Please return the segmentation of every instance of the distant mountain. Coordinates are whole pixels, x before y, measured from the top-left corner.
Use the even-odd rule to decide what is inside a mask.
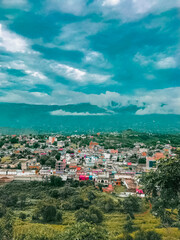
[[[139,108],[136,106],[132,105],[125,107],[115,106],[104,108],[99,107],[95,105],[92,105],[88,103],[75,104],[63,105],[35,105],[19,103],[0,103],[0,111],[9,111],[9,114],[13,114],[13,112],[21,114],[21,112],[28,111],[26,112],[30,111],[49,112],[58,110],[62,110],[68,112],[86,113],[84,112],[92,113],[135,113]]]
[[[57,133],[55,132],[69,133],[80,132],[78,133],[97,132],[108,132],[121,131],[127,129],[131,129],[136,131],[149,132],[156,132],[160,133],[163,132],[180,133],[180,115],[162,115],[158,114],[150,115],[137,115],[135,114],[139,107],[132,105],[127,107],[123,107],[115,104],[105,108],[92,105],[88,103],[65,105],[60,106],[56,105],[33,105],[27,104],[5,103],[0,103],[0,133],[11,134],[24,133]]]

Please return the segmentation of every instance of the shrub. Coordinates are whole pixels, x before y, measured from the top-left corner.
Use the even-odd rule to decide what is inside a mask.
[[[134,223],[130,220],[128,220],[124,226],[125,227],[123,227],[125,232],[130,233],[134,231],[133,224]]]
[[[149,231],[145,232],[141,230],[139,231],[135,234],[135,236],[134,240],[161,240],[162,238],[160,234],[154,231]]]
[[[19,216],[19,217],[21,220],[25,220],[26,218],[26,214],[21,212]]]
[[[42,216],[44,221],[46,222],[50,222],[55,220],[56,214],[56,207],[53,205],[46,205],[42,206],[40,210],[41,216]]]
[[[62,212],[58,211],[56,215],[56,220],[61,223],[62,221]]]
[[[50,191],[50,196],[57,199],[59,196],[59,191],[55,189]]]
[[[108,239],[108,235],[107,230],[102,227],[87,223],[87,222],[83,223],[78,223],[70,227],[69,229],[65,231],[62,239],[65,240],[73,240],[77,239],[80,240],[106,240]]]
[[[140,205],[141,207],[140,202],[141,204],[140,200],[141,201],[138,197],[132,196],[130,196],[124,200],[123,203],[123,209],[125,213],[129,213],[130,214],[134,212],[139,212],[140,210]]]
[[[82,209],[78,210],[75,214],[76,220],[82,222],[84,221],[92,223],[101,223],[103,219],[103,216],[101,211],[97,208],[93,206],[92,205],[89,209],[89,210]]]
[[[83,207],[84,201],[80,196],[77,196],[73,198],[72,201],[72,208],[76,210],[77,209],[81,209],[79,208]]]

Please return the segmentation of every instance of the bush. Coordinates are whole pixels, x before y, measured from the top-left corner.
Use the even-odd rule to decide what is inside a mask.
[[[93,191],[89,191],[87,194],[87,196],[89,200],[89,201],[93,201],[96,197],[96,196]]]
[[[2,206],[4,205],[0,205],[0,218],[1,218],[5,215],[5,211],[6,212],[4,207]]]
[[[150,231],[146,232],[146,239],[149,240],[161,240],[162,239],[161,235],[154,231]]]
[[[133,240],[133,237],[131,235],[127,234],[126,234],[122,237],[118,238],[118,240]]]
[[[59,196],[59,191],[55,189],[50,191],[50,196],[57,199]]]
[[[89,211],[84,209],[79,209],[81,210],[76,211],[75,215],[76,219],[76,221],[81,222],[85,222],[83,221],[90,222],[91,222],[91,217]]]
[[[64,182],[63,182],[61,177],[58,177],[53,175],[51,176],[50,177],[50,182],[52,186],[60,187],[64,185]]]
[[[93,222],[96,223],[101,223],[103,220],[103,214],[99,208],[92,206],[90,206],[89,211],[91,215],[92,220],[95,215],[97,216],[96,221],[95,218]]]
[[[41,216],[42,216],[44,221],[46,222],[50,222],[55,220],[56,216],[56,207],[53,205],[46,205],[42,206],[40,210]]]
[[[73,198],[72,201],[72,207],[74,210],[82,208],[84,204],[84,201],[81,197],[77,196]]]
[[[65,240],[76,240],[74,239],[83,240],[108,240],[108,234],[106,230],[102,227],[87,223],[87,222],[83,223],[78,223],[72,226],[67,230],[65,231],[62,239]]]
[[[162,238],[160,234],[154,231],[149,231],[145,232],[141,230],[139,231],[135,234],[135,236],[134,240],[161,240]]]
[[[140,210],[141,204],[140,206],[141,201],[138,197],[132,196],[130,196],[124,200],[123,203],[123,209],[125,213],[129,213],[130,215],[135,212],[139,212]]]
[[[84,222],[84,221],[92,223],[101,223],[103,220],[103,215],[101,211],[97,208],[93,206],[92,206],[88,209],[90,210],[81,209],[76,212],[75,215],[77,221]]]
[[[124,226],[123,228],[125,232],[130,233],[134,231],[133,224],[134,223],[130,220],[128,220]]]
[[[21,212],[19,216],[19,217],[21,220],[25,220],[26,218],[26,214]]]
[[[61,223],[62,221],[62,212],[58,211],[56,215],[56,220]]]

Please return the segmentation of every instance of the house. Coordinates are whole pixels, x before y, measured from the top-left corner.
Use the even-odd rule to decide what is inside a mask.
[[[51,167],[44,166],[44,168],[43,166],[39,172],[40,175],[47,175],[45,176],[49,175],[52,175],[53,173],[51,169]]]
[[[155,160],[158,160],[166,158],[166,157],[163,153],[159,152],[155,153],[154,156]]]
[[[57,161],[56,164],[56,173],[58,174],[63,173],[65,168],[66,168],[66,159],[65,159],[61,161]]]
[[[8,183],[13,181],[15,179],[13,177],[9,177],[3,176],[5,177],[0,177],[0,183]]]
[[[109,172],[102,172],[100,175],[99,173],[96,179],[96,183],[98,184],[99,183],[105,186],[108,186],[109,184]]]

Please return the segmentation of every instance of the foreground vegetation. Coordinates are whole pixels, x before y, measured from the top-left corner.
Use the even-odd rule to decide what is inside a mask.
[[[133,196],[123,199],[118,198],[115,193],[111,195],[101,192],[101,186],[95,187],[93,182],[89,181],[84,182],[70,181],[65,183],[58,177],[52,176],[49,182],[13,182],[0,187],[0,239],[7,240],[13,239],[16,240],[72,240],[76,239],[83,240],[107,239],[112,240],[171,240],[180,239],[179,222],[179,175],[179,161],[170,159],[160,163],[156,171],[146,175],[143,179],[145,188],[147,195],[147,199],[141,199]],[[168,173],[170,170],[174,171],[174,175]],[[115,192],[119,192],[117,188]]]

